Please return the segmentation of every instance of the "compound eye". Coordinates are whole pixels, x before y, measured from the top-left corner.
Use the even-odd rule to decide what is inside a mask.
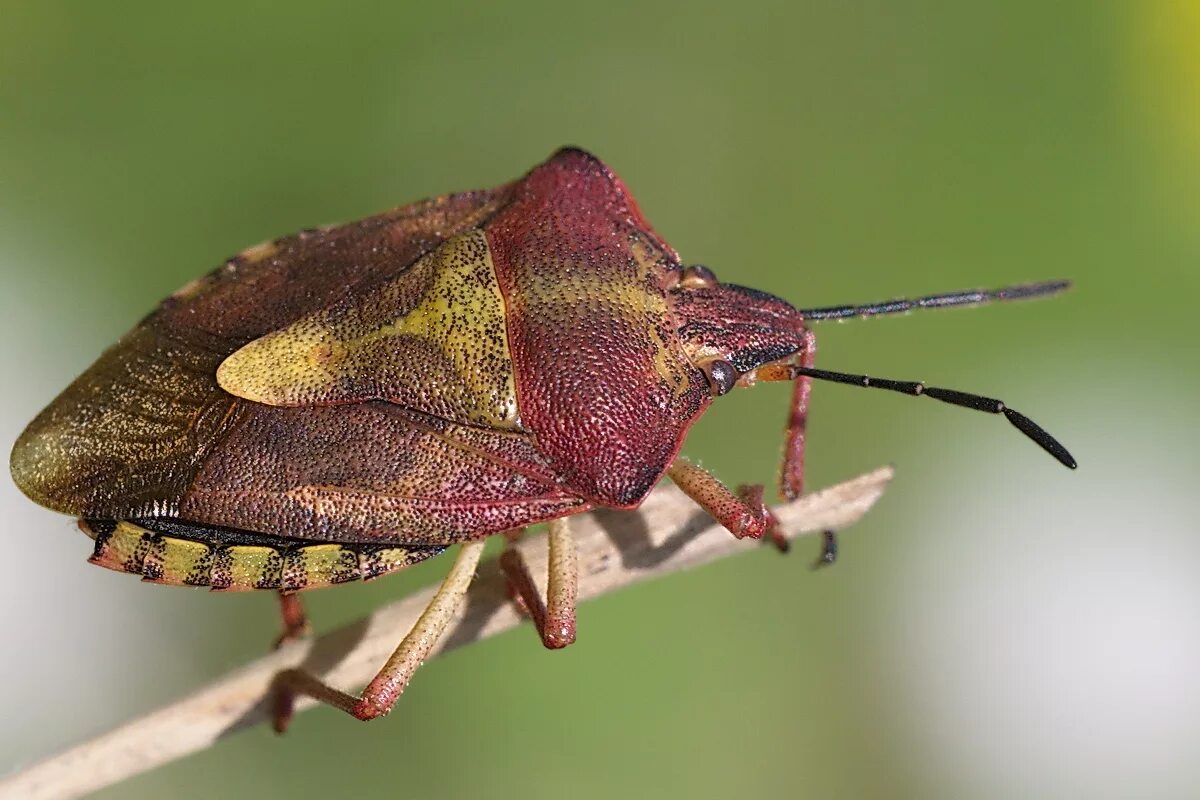
[[[701,265],[691,265],[684,269],[680,278],[680,286],[685,289],[691,289],[712,288],[718,285],[718,281],[714,273],[708,267]]]
[[[714,359],[702,368],[708,378],[711,392],[715,396],[721,396],[733,389],[737,382],[739,375],[731,363],[721,359]]]

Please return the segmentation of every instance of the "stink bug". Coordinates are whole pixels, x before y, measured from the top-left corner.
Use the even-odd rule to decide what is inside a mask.
[[[664,474],[737,537],[770,537],[775,524],[758,485],[732,492],[706,471],[677,457],[686,433],[715,397],[759,381],[793,381],[780,488],[791,499],[803,492],[806,410],[813,379],[880,388],[1001,414],[1067,467],[1076,465],[1064,447],[1027,418],[994,399],[906,382],[815,369],[812,322],[1043,296],[1063,290],[1063,281],[871,304],[798,310],[772,295],[720,281],[704,266],[687,266],[645,220],[623,183],[601,161],[578,149],[563,149],[521,179],[494,189],[447,195],[346,225],[310,230],[250,248],[174,294],[108,351],[31,423],[14,446],[10,470],[31,500],[76,517],[95,544],[91,562],[157,583],[280,593],[285,640],[305,630],[298,591],[383,575],[461,545],[453,567],[430,607],[360,697],[346,695],[297,670],[281,676],[277,728],[286,726],[294,692],[308,693],[365,720],[388,712],[464,597],[486,537],[549,521],[551,577],[548,601],[540,599],[515,548],[506,550],[501,562],[548,648],[573,642],[575,561],[567,517],[595,507],[636,508]],[[830,532],[822,558],[832,561],[837,546]]]

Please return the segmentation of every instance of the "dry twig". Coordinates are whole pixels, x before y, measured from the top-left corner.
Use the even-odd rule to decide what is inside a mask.
[[[360,686],[368,680],[425,608],[434,586],[381,608],[369,617],[306,642],[295,643],[232,672],[194,694],[0,780],[0,798],[70,798],[92,792],[209,746],[237,731],[265,720],[270,716],[268,696],[273,676],[281,669],[301,664],[340,686]],[[603,510],[575,518],[572,527],[579,550],[579,600],[587,599],[646,579],[687,569],[756,546],[753,541],[735,540],[672,485],[657,488],[636,513]],[[882,494],[894,471],[884,467],[774,509],[788,537],[829,529],[842,529],[858,521]],[[498,634],[522,622],[508,599],[504,580],[494,560],[482,565],[465,607],[434,654]],[[545,534],[527,538],[519,544],[531,566],[547,562]],[[313,705],[302,700],[297,710]]]

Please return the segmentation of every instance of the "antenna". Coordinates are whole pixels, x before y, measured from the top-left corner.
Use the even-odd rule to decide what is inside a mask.
[[[1068,468],[1075,469],[1078,464],[1065,447],[1052,436],[1026,416],[1008,407],[1000,400],[954,390],[926,386],[923,382],[899,381],[790,365],[789,370],[794,377],[805,376],[816,379],[863,387],[889,390],[912,396],[925,396],[954,405],[995,414],[1002,414],[1019,430]]]
[[[1021,300],[1044,297],[1060,293],[1071,286],[1070,280],[1056,280],[1010,286],[992,290],[967,290],[926,296],[914,299],[897,299],[874,303],[798,310],[799,315],[807,322],[836,319],[865,318],[882,315],[905,313],[915,310],[934,309],[961,306],[975,306],[995,302]]]

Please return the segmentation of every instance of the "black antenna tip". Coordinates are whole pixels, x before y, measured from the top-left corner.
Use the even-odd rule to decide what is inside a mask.
[[[1005,408],[1003,412],[1008,420],[1019,430],[1035,442],[1065,466],[1071,469],[1077,469],[1077,462],[1067,449],[1052,436],[1029,418],[1010,408]]]
[[[1049,296],[1069,290],[1072,286],[1072,280],[1060,279],[1016,285],[993,291],[992,296],[999,300],[1017,300]]]

